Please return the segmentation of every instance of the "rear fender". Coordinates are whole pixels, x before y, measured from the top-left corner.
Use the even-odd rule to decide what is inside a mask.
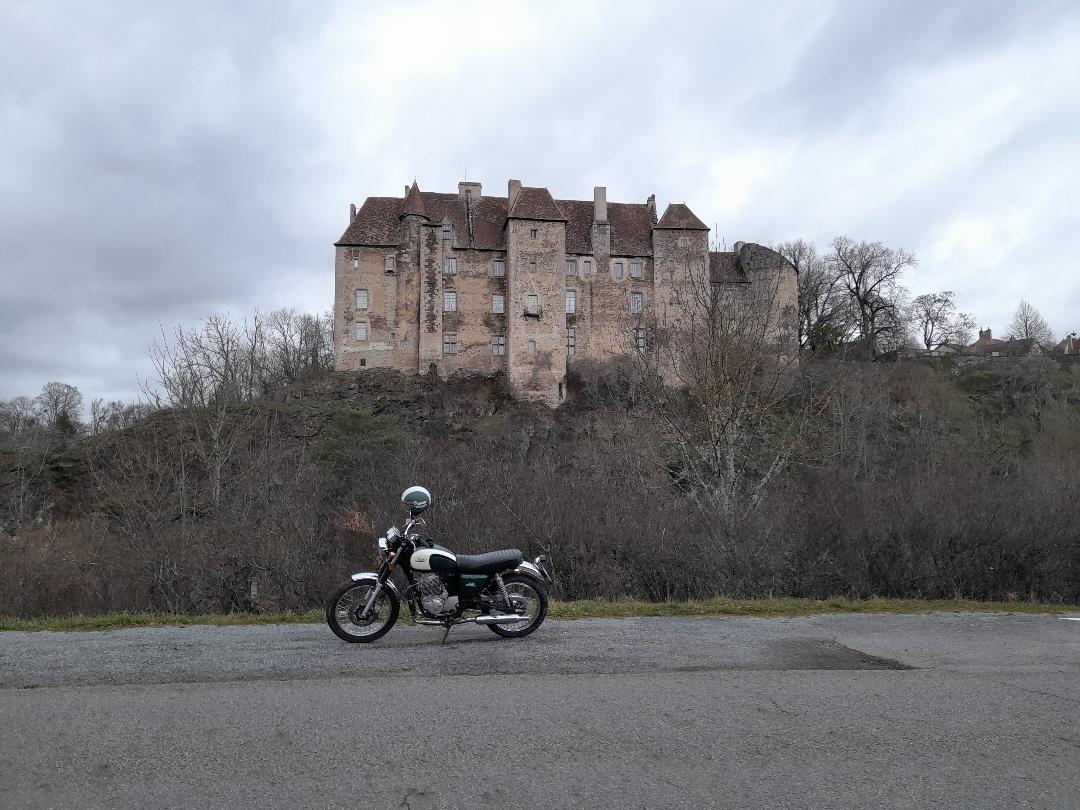
[[[516,566],[511,573],[523,575],[543,583],[547,578],[539,567],[533,563],[525,561]]]

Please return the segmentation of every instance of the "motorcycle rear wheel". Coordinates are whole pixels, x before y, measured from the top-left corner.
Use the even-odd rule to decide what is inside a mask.
[[[354,581],[350,580],[339,587],[327,602],[326,615],[328,626],[339,638],[352,643],[370,643],[382,637],[393,627],[399,615],[400,603],[395,593],[389,587],[384,587],[373,606],[373,614],[371,618],[361,621],[358,614],[362,611],[376,584],[370,580]]]
[[[522,599],[528,600],[526,605],[522,608],[527,614],[533,617],[528,623],[515,623],[503,625],[495,624],[485,625],[493,632],[500,636],[510,638],[521,638],[535,631],[544,621],[548,608],[548,595],[543,584],[530,577],[518,574],[514,574],[503,577],[503,581],[512,602],[518,602]],[[493,586],[496,610],[505,610],[506,606],[502,603],[501,595]]]

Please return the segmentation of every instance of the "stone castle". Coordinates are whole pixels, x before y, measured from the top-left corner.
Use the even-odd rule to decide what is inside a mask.
[[[794,269],[777,254],[759,245],[736,243],[733,251],[709,251],[709,228],[683,203],[671,203],[658,219],[654,196],[643,203],[608,203],[604,186],[595,188],[592,201],[554,199],[547,189],[509,180],[506,196],[483,196],[480,182],[460,182],[457,193],[422,192],[414,181],[402,197],[368,197],[361,207],[350,206],[349,225],[336,244],[335,291],[336,368],[345,372],[384,366],[411,373],[504,372],[517,394],[555,406],[565,397],[565,372],[576,360],[609,360],[645,345],[650,322],[676,317],[694,280],[718,287],[750,286],[760,276],[780,280],[777,308],[795,307],[797,295]]]

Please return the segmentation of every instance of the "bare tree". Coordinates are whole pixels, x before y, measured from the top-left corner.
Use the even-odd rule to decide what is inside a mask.
[[[96,398],[91,403],[91,417],[89,428],[91,435],[97,435],[103,432],[121,430],[128,428],[145,418],[150,413],[150,407],[145,404],[133,403],[125,404],[116,400],[105,403],[104,399]]]
[[[689,497],[708,522],[717,542],[731,540],[734,528],[761,504],[764,493],[794,459],[807,419],[819,397],[801,399],[792,395],[799,383],[797,342],[798,314],[783,307],[785,263],[779,254],[758,246],[743,246],[737,259],[757,266],[748,283],[715,283],[688,267],[686,274],[687,295],[680,307],[649,326],[647,344],[642,344],[640,331],[628,348],[634,364],[633,390],[638,401],[625,403],[619,414],[632,451],[652,469],[662,471],[661,481]]]
[[[798,275],[799,321],[799,336],[800,348],[811,352],[821,349],[830,349],[840,345],[851,339],[856,324],[845,290],[836,274],[830,270],[813,243],[800,239],[776,245],[774,249],[792,263]]]
[[[24,396],[18,396],[8,401],[0,401],[0,428],[14,438],[20,436],[36,424],[36,406],[34,400]]]
[[[81,412],[83,404],[83,396],[75,386],[60,382],[49,382],[44,385],[35,402],[42,421],[46,426],[61,433],[72,434],[78,431],[81,421]]]
[[[269,314],[266,327],[266,345],[265,372],[268,382],[276,388],[299,381],[309,375],[334,368],[333,327],[330,315],[297,314],[293,309],[283,309]]]
[[[1030,339],[1043,346],[1048,346],[1054,342],[1054,333],[1042,316],[1038,309],[1025,300],[1021,300],[1014,313],[1009,325],[1009,331],[1011,339]]]
[[[909,308],[909,317],[914,327],[919,333],[919,338],[928,351],[944,343],[963,344],[970,342],[971,334],[976,324],[974,317],[966,313],[956,311],[955,294],[951,290],[937,293],[930,293],[918,296],[913,300]]]
[[[905,270],[915,266],[917,262],[914,256],[901,249],[889,248],[879,242],[857,242],[842,236],[833,240],[826,262],[830,270],[844,287],[857,319],[859,336],[866,359],[873,360],[880,351],[901,345],[905,336],[904,301],[907,292],[900,282]]]

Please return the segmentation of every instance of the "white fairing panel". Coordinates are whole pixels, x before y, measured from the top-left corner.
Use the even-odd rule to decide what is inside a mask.
[[[456,563],[456,558],[452,553],[439,549],[421,549],[414,551],[410,558],[410,565],[414,571],[431,571],[432,567],[431,563],[433,557],[441,557],[449,562],[451,565]]]

